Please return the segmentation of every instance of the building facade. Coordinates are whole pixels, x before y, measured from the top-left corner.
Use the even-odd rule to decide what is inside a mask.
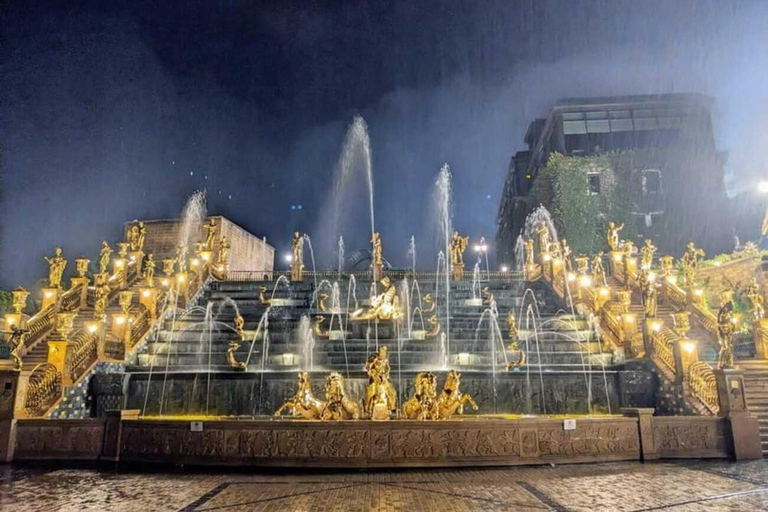
[[[552,153],[558,152],[567,156],[591,156],[613,153],[628,167],[628,180],[632,198],[631,215],[637,244],[650,237],[664,251],[677,256],[687,241],[694,240],[712,251],[728,250],[714,245],[731,239],[727,220],[728,204],[723,181],[724,156],[716,150],[711,118],[712,98],[699,94],[668,94],[561,100],[550,107],[547,117],[531,122],[525,136],[526,150],[517,152],[511,159],[498,214],[497,245],[499,262],[513,262],[514,244],[523,227],[526,215],[537,205],[537,198],[530,194],[533,184]],[[589,188],[584,194],[599,194],[601,190],[600,173],[589,175]]]
[[[217,227],[214,242],[214,247],[218,248],[222,235],[226,236],[230,244],[229,257],[229,271],[259,271],[272,272],[274,265],[274,248],[264,240],[257,237],[223,216],[210,216],[206,221],[213,219]],[[156,261],[174,257],[181,233],[181,219],[160,219],[158,220],[143,220],[147,232],[144,247],[145,254],[153,254]],[[201,226],[198,233],[190,234],[190,240],[205,240],[206,232]],[[128,230],[139,221],[135,220],[125,224],[124,229],[126,240]]]

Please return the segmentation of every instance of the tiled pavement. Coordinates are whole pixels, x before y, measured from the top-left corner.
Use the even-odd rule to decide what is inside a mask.
[[[298,472],[233,471],[209,472],[140,472],[136,470],[92,469],[46,469],[0,466],[0,511],[7,512],[70,511],[183,512],[300,511],[436,511],[440,512],[538,510],[573,511],[700,511],[768,511],[768,462],[762,460],[746,463],[711,462],[703,461],[640,463],[619,463],[512,468],[409,470],[398,471]]]

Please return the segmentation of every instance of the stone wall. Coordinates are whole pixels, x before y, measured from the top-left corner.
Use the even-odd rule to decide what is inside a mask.
[[[215,237],[214,246],[217,250],[222,234],[226,236],[231,244],[230,253],[230,271],[245,270],[261,270],[272,271],[274,263],[274,248],[228,219],[221,216],[212,216],[218,228]],[[162,268],[162,259],[174,257],[181,230],[181,221],[177,219],[161,219],[159,220],[143,220],[147,231],[144,248],[145,254],[154,253],[154,258],[158,263],[158,273]],[[204,240],[207,232],[201,227],[198,233],[191,234],[192,240]],[[125,224],[124,229],[126,240],[128,230],[139,221],[133,221]]]
[[[765,291],[766,285],[760,266],[760,256],[755,256],[741,259],[715,266],[699,269],[695,277],[701,284],[705,285],[709,299],[710,306],[715,307],[719,305],[719,293],[727,289],[745,291],[753,277],[757,278],[762,290]]]

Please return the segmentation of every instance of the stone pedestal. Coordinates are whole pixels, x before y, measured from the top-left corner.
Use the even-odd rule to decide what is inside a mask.
[[[128,350],[130,331],[129,315],[124,313],[120,313],[118,314],[113,314],[112,317],[111,334],[114,338],[123,342]]]
[[[69,372],[65,371],[67,356],[69,342],[65,339],[61,338],[56,338],[47,340],[48,348],[48,363],[52,364],[62,376],[62,385],[67,386],[72,384]]]
[[[291,265],[291,282],[301,282],[303,279],[303,263],[300,261],[294,261]]]
[[[687,379],[690,366],[694,363],[698,361],[698,341],[686,338],[679,338],[674,343],[675,370],[676,374],[676,379],[678,382],[682,382]]]
[[[638,431],[640,442],[640,457],[642,461],[646,461],[659,459],[660,456],[657,450],[653,433],[653,420],[654,408],[622,408],[621,411],[624,416],[638,418]]]
[[[152,320],[154,321],[157,316],[157,306],[158,290],[155,288],[146,287],[148,288],[141,288],[139,291],[139,302],[146,307],[150,314]]]
[[[620,251],[609,251],[609,267],[610,271],[613,276],[619,275],[623,268],[623,260],[624,254]],[[622,266],[620,270],[618,266]]]
[[[716,369],[713,372],[716,378],[719,402],[720,403],[719,416],[726,416],[731,413],[737,413],[747,411],[746,399],[743,375],[741,371],[736,369],[728,369],[724,370]]]
[[[140,250],[138,251],[133,251],[128,254],[128,260],[134,264],[136,269],[137,275],[142,275],[143,265],[144,253]]]
[[[57,304],[59,297],[60,293],[60,289],[57,287],[46,287],[42,289],[42,294],[41,311],[44,310],[50,306]]]

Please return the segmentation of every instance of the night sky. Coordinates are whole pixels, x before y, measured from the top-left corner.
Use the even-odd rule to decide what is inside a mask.
[[[101,239],[118,242],[125,220],[178,216],[187,197],[198,188],[208,190],[208,213],[224,215],[285,251],[293,229],[319,234],[346,130],[355,115],[362,115],[368,123],[373,154],[376,226],[382,233],[385,256],[395,264],[405,264],[410,235],[416,236],[420,267],[435,267],[435,239],[430,190],[441,165],[448,161],[454,174],[456,228],[474,238],[493,240],[501,187],[511,155],[522,148],[525,130],[532,119],[545,116],[548,105],[562,97],[697,91],[715,96],[714,124],[719,149],[729,152],[727,184],[732,193],[750,189],[756,178],[768,173],[768,2],[709,1],[529,0],[358,2],[258,2],[254,1],[144,2],[25,2],[6,0],[0,8],[0,147],[2,162],[0,287],[30,286],[47,273],[43,256],[60,244],[71,262],[82,253],[94,259]],[[369,220],[361,215],[359,232],[344,233],[349,251],[363,245]],[[319,260],[330,264],[332,240],[314,240]]]

